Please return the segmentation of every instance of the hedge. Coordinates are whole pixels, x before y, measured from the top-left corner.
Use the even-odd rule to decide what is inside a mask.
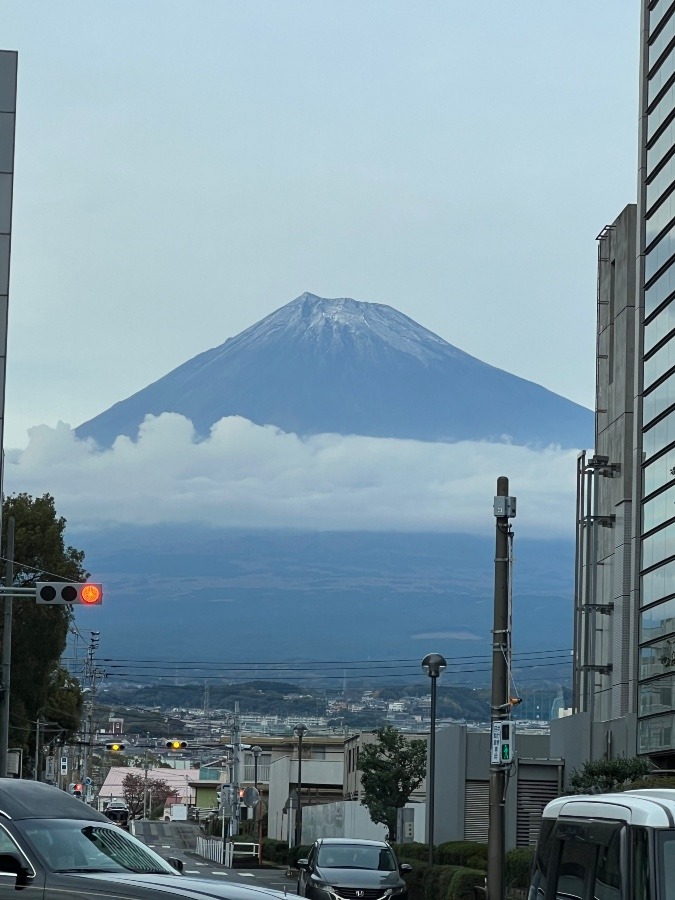
[[[530,877],[535,851],[534,847],[515,848],[505,854],[505,879],[506,887],[510,889],[528,890],[529,886]]]
[[[416,860],[424,862],[428,862],[428,845],[417,842],[409,843],[392,843],[391,846],[399,860],[404,859],[407,861]]]
[[[485,881],[486,875],[484,871],[475,870],[464,868],[460,868],[454,875],[450,883],[449,889],[446,896],[447,900],[475,900],[476,894],[475,887],[485,885]]]
[[[436,855],[439,863],[475,868],[484,868],[487,862],[487,845],[482,843],[467,841],[452,841],[439,845],[436,849]]]
[[[425,877],[430,868],[428,863],[412,859],[406,860],[413,869],[409,872],[405,873],[403,877],[408,887],[408,900],[427,900],[425,889]]]

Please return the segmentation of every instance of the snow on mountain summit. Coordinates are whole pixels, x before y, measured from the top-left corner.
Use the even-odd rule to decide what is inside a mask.
[[[416,322],[388,305],[359,301],[349,298],[326,299],[307,292],[274,312],[222,345],[222,350],[232,351],[236,347],[246,348],[271,342],[290,340],[315,346],[325,353],[343,353],[346,347],[361,356],[371,355],[384,347],[389,347],[394,351],[407,354],[425,364],[450,356],[457,358],[467,355]]]

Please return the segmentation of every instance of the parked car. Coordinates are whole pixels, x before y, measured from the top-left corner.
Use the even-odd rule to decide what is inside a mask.
[[[188,897],[192,900],[279,900],[285,896],[281,892],[184,876],[180,859],[166,860],[81,800],[55,788],[38,782],[3,778],[0,782],[0,900],[16,900],[18,895],[30,900],[163,900]]]
[[[383,841],[329,838],[316,840],[312,846],[307,858],[298,860],[299,875],[297,894],[315,900],[335,900],[336,896],[345,900],[380,900],[393,897],[402,900],[407,900],[407,887],[401,875],[412,870],[409,864],[399,864],[390,846]]]
[[[675,789],[639,789],[619,793],[565,796],[550,802],[544,810],[528,896],[529,900],[545,900],[549,898],[602,898],[606,900],[638,900],[665,900],[673,896],[675,881]]]

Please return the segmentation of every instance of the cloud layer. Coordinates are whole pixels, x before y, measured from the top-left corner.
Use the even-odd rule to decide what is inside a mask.
[[[494,526],[492,502],[498,475],[508,475],[511,493],[518,497],[517,533],[540,537],[573,536],[576,452],[552,447],[542,450],[484,442],[436,443],[325,434],[304,439],[233,416],[217,422],[207,440],[196,441],[191,423],[177,414],[146,418],[136,443],[122,436],[110,450],[101,451],[91,442],[77,440],[67,424],[31,428],[27,448],[6,452],[5,492],[53,493],[59,511],[75,530],[95,529],[114,524],[196,523],[218,527],[256,528],[263,527],[332,530],[433,531],[487,534]]]

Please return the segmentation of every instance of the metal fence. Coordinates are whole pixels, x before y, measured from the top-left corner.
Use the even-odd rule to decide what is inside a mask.
[[[223,853],[223,842],[218,839],[213,839],[198,837],[197,839],[196,854],[213,862],[230,867],[232,864],[232,842],[225,842],[225,850]]]

